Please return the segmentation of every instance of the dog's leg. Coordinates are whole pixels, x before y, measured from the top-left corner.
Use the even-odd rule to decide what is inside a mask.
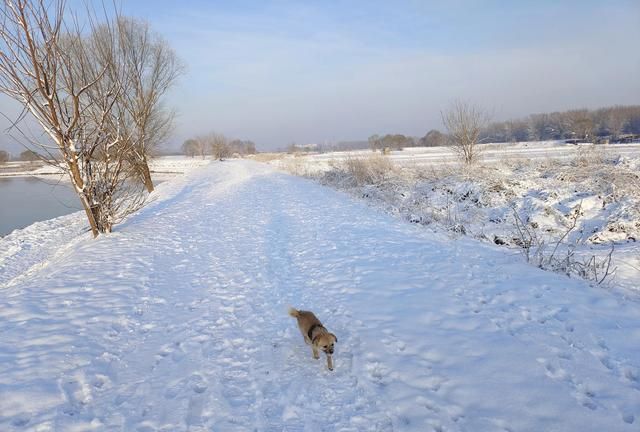
[[[327,355],[327,365],[329,370],[332,371],[333,371],[333,364],[332,357],[331,355]]]
[[[312,344],[312,348],[313,356],[314,359],[318,359],[320,358],[318,350],[316,346]]]

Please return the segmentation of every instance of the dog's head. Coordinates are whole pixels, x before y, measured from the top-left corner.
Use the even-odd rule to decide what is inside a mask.
[[[330,333],[324,333],[315,338],[314,343],[317,348],[323,351],[328,355],[334,354],[334,344],[337,343],[337,338],[334,334]]]

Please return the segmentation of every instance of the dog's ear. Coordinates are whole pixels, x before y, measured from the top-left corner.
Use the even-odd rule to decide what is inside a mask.
[[[338,340],[336,336],[334,335],[336,334],[330,333],[330,335],[334,337],[336,344],[338,341]]]

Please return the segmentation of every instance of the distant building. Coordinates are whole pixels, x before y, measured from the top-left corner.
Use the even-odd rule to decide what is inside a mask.
[[[315,143],[310,143],[308,144],[296,145],[297,148],[302,151],[317,151],[319,147],[319,145]]]

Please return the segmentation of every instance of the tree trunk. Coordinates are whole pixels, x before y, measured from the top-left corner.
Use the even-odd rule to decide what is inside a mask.
[[[78,194],[84,210],[88,219],[91,230],[94,238],[98,236],[99,232],[94,209],[91,205],[90,201],[83,187],[83,182],[77,162],[78,161],[68,161],[67,163],[69,167],[69,174]]]
[[[139,164],[138,170],[141,177],[146,188],[149,194],[154,191],[154,185],[152,180],[150,171],[146,157],[146,156],[142,155],[142,160]]]

